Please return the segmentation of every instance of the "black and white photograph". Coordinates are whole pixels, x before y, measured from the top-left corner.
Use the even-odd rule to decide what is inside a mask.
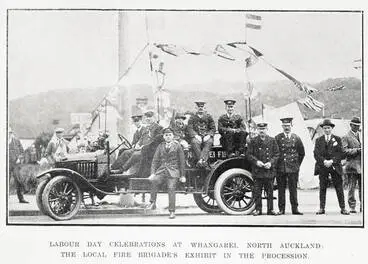
[[[364,136],[363,89],[363,12],[351,10],[215,10],[37,9],[8,9],[7,13],[6,138],[6,194],[6,226],[110,226],[245,227],[364,228],[363,153]]]

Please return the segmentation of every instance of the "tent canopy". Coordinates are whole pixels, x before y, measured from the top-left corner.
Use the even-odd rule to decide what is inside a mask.
[[[282,132],[282,130],[280,118],[289,117],[293,117],[293,121],[292,132],[298,135],[301,139],[303,143],[305,150],[305,154],[306,154],[301,166],[299,176],[299,185],[301,189],[305,189],[316,188],[318,185],[318,178],[314,176],[314,167],[315,161],[313,155],[313,151],[314,147],[307,128],[304,122],[304,120],[299,108],[296,102],[277,108],[266,110],[264,112],[264,117],[260,116],[253,117],[256,123],[264,121],[268,123],[268,134],[273,137]]]

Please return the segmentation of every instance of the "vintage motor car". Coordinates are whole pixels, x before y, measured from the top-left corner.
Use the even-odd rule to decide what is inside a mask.
[[[128,149],[133,147],[124,136],[119,135],[121,142],[117,148],[110,150],[108,140],[103,150],[97,153],[87,153],[68,158],[67,160],[56,162],[55,167],[37,176],[39,182],[36,192],[36,199],[39,210],[44,214],[56,220],[69,220],[75,216],[86,198],[96,196],[100,199],[107,195],[119,195],[123,193],[149,193],[151,189],[151,184],[149,180],[149,170],[152,160],[146,160],[134,168],[134,173],[130,175],[115,172],[110,170],[111,157],[119,149]],[[204,211],[209,213],[244,214],[249,214],[255,209],[255,203],[252,193],[254,183],[252,177],[250,164],[245,157],[239,156],[228,158],[226,153],[220,145],[214,145],[210,151],[209,168],[195,168],[192,151],[188,152],[185,173],[187,182],[178,184],[176,192],[183,194],[193,194],[195,203]],[[160,192],[166,192],[166,186],[162,186]]]

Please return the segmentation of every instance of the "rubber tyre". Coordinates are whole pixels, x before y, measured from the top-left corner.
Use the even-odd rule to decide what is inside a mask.
[[[42,203],[46,214],[55,220],[60,221],[69,220],[75,216],[79,209],[81,204],[82,198],[82,194],[77,184],[73,180],[68,177],[64,176],[56,176],[48,182],[42,194]],[[67,184],[72,187],[73,195],[68,195],[68,198],[75,198],[74,204],[73,208],[67,208],[67,212],[58,214],[51,206],[49,202],[50,192],[55,190],[58,185],[62,185],[63,183]],[[60,202],[62,202],[62,200],[58,198],[53,198]],[[65,191],[69,189],[65,187]]]
[[[204,199],[204,194],[198,193],[194,193],[193,195],[195,203],[196,203],[199,208],[208,213],[220,213],[223,211],[217,206],[219,205],[214,205],[207,203]],[[217,200],[213,199],[215,203],[217,202],[215,201]]]
[[[41,214],[46,215],[48,215],[47,214],[43,206],[42,199],[42,194],[44,190],[46,185],[47,185],[48,181],[49,180],[45,179],[39,183],[36,190],[35,194],[36,200],[37,205],[41,213]]]
[[[253,192],[254,182],[251,173],[246,170],[238,168],[234,168],[226,171],[220,175],[215,184],[214,195],[218,205],[225,213],[233,215],[238,215],[249,214],[253,212],[255,208],[255,202],[253,196]],[[242,183],[246,184],[239,192],[237,196],[229,194],[230,196],[235,197],[239,200],[242,200],[242,196],[250,200],[244,207],[241,207],[241,202],[238,202],[239,208],[232,207],[228,205],[225,196],[229,195],[224,193],[225,185],[232,184],[233,186],[232,179],[237,179],[242,181]],[[250,195],[243,196],[248,193]]]

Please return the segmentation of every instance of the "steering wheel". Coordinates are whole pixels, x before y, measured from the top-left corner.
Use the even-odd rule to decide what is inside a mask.
[[[122,135],[118,133],[118,136],[121,141],[120,145],[119,143],[119,149],[122,145],[123,146],[130,149],[132,148],[132,145],[127,138]]]
[[[111,155],[113,153],[117,150],[121,148],[122,146],[127,149],[131,149],[132,147],[132,145],[125,137],[118,133],[118,136],[121,141],[121,143],[119,143],[117,147],[115,147],[112,151],[111,150],[109,154]]]

